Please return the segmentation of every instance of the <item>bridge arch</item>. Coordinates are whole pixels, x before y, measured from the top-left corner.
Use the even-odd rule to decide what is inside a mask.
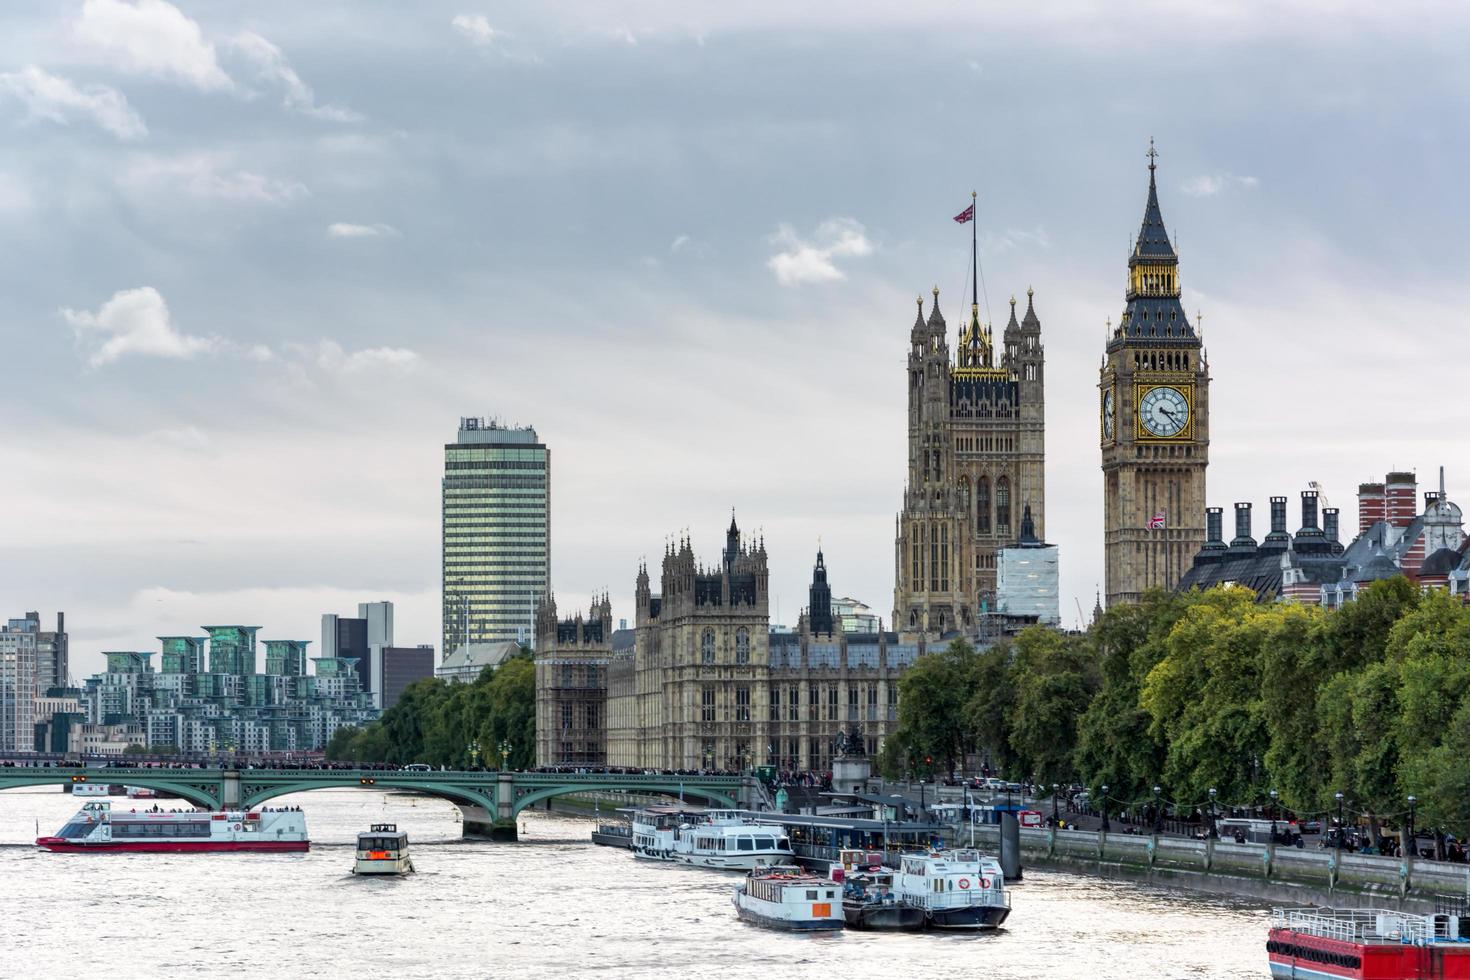
[[[0,790],[50,785],[64,786],[74,783],[73,776],[85,776],[88,783],[122,784],[152,789],[172,794],[196,806],[212,810],[221,808],[215,780],[191,781],[188,776],[189,770],[127,770],[125,776],[116,771],[104,772],[91,772],[75,769],[17,767],[0,769]],[[157,775],[159,771],[169,775]]]
[[[340,779],[322,778],[319,770],[308,779],[254,780],[248,778],[248,773],[241,773],[241,808],[248,809],[284,795],[321,789],[343,788],[380,790],[385,789],[399,789],[443,799],[458,806],[478,806],[493,814],[496,809],[496,788],[493,782],[478,787],[459,784],[410,778],[395,779],[392,772],[366,774],[347,773]]]
[[[531,791],[517,797],[512,808],[513,817],[519,815],[522,810],[544,800],[560,796],[584,792],[613,791],[648,793],[660,793],[673,797],[696,797],[716,806],[734,808],[739,806],[733,797],[717,790],[702,787],[698,785],[681,785],[641,784],[634,786],[612,781],[605,783],[589,782],[545,787]]]

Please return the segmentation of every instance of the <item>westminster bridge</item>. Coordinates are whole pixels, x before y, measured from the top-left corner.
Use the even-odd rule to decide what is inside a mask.
[[[501,771],[340,769],[53,766],[0,767],[0,790],[31,786],[88,783],[124,784],[172,794],[207,810],[251,809],[279,796],[325,788],[395,789],[443,798],[460,807],[466,832],[514,839],[516,817],[523,809],[556,797],[586,792],[615,792],[697,799],[716,806],[733,807],[750,804],[760,790],[753,776],[643,773],[562,773]]]

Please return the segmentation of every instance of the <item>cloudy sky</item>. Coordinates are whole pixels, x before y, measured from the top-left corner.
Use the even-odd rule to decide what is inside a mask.
[[[627,617],[636,563],[682,527],[712,559],[733,504],[744,527],[764,529],[783,621],[795,622],[819,535],[838,591],[891,610],[894,518],[904,479],[904,356],[914,297],[939,284],[952,325],[958,318],[969,234],[949,220],[977,189],[989,314],[1002,322],[1008,296],[1034,286],[1048,355],[1048,537],[1062,547],[1064,613],[1090,607],[1101,576],[1101,481],[1094,409],[1105,321],[1121,311],[1126,257],[1143,208],[1148,138],[1158,140],[1164,217],[1180,242],[1186,308],[1201,311],[1212,371],[1212,503],[1296,493],[1314,479],[1355,524],[1354,487],[1393,468],[1447,469],[1451,496],[1470,504],[1465,378],[1470,156],[1470,19],[1447,4],[930,3],[266,3],[13,0],[0,13],[0,434],[0,614],[67,611],[77,676],[100,668],[102,649],[155,649],[154,636],[217,621],[261,624],[262,635],[317,639],[320,614],[382,597],[398,601],[398,641],[436,643],[441,452],[463,414],[534,424],[553,452],[553,575],[563,611],[604,587]]]

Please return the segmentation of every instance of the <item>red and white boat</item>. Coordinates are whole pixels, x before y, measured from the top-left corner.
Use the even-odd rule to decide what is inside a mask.
[[[1470,919],[1461,910],[1425,915],[1370,909],[1291,908],[1274,910],[1267,948],[1270,974],[1276,980],[1470,980]]]
[[[309,850],[303,812],[292,808],[266,808],[251,811],[167,810],[155,806],[143,811],[114,809],[110,801],[88,801],[55,836],[37,838],[36,845],[57,852],[287,852]]]

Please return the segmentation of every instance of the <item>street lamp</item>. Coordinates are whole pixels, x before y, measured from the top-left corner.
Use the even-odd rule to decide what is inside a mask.
[[[1161,805],[1161,787],[1157,785],[1153,786],[1154,804],[1154,817],[1153,832],[1157,834],[1161,833],[1163,828],[1163,815]]]
[[[1053,812],[1052,821],[1053,827],[1059,826],[1058,797],[1059,784],[1053,782],[1052,787],[1053,793]]]
[[[1277,815],[1277,809],[1278,791],[1273,789],[1268,792],[1271,799],[1271,837],[1272,843],[1276,843],[1277,829],[1276,825]]]
[[[478,761],[480,750],[480,746],[477,740],[470,743],[467,747],[471,757],[471,768],[478,767]]]
[[[1108,799],[1109,787],[1106,783],[1100,787],[1103,795],[1102,802],[1102,820],[1101,829],[1104,834],[1109,831]]]
[[[1217,792],[1216,788],[1212,787],[1208,791],[1210,802],[1210,818],[1209,837],[1212,840],[1218,840],[1219,838],[1216,815],[1216,804]]]
[[[1344,795],[1340,790],[1334,794],[1338,809],[1338,835],[1336,847],[1340,852],[1343,848],[1345,835],[1345,830],[1343,810],[1344,804]]]
[[[502,739],[498,747],[501,758],[501,771],[506,771],[508,764],[508,757],[511,747],[509,740]]]
[[[1408,838],[1406,844],[1406,849],[1408,857],[1413,857],[1417,856],[1417,849],[1415,833],[1415,816],[1417,800],[1415,796],[1411,795],[1406,798],[1410,808],[1410,814],[1408,824]]]

